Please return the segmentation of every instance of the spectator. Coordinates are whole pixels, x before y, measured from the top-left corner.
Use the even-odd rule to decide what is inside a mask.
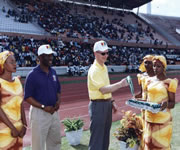
[[[16,72],[16,61],[13,53],[8,51],[5,51],[0,53],[0,83],[1,87],[0,110],[0,140],[0,149],[4,150],[11,149],[16,149],[14,150],[22,149],[23,145],[23,138],[26,132],[27,126],[24,109],[23,104],[23,90],[21,82],[19,78],[20,77],[12,77],[12,73]]]
[[[29,74],[26,79],[25,86],[25,94],[24,99],[31,105],[30,118],[32,137],[31,142],[32,140],[32,150],[45,150],[45,146],[46,146],[46,150],[60,150],[61,139],[60,132],[60,122],[58,110],[59,110],[60,100],[60,94],[61,90],[59,81],[57,76],[55,70],[50,67],[52,63],[53,55],[51,54],[55,53],[50,46],[51,45],[41,45],[38,49],[38,55],[40,60],[40,64],[32,70]]]

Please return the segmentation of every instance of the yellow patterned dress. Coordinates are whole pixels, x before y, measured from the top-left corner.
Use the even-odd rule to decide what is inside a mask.
[[[142,98],[140,99],[145,100],[146,100],[147,92],[146,91],[145,84],[148,78],[149,79],[150,78],[146,72],[144,73],[137,74],[138,82],[138,84],[141,86],[142,90]],[[141,110],[141,114],[143,126],[143,130],[144,130],[145,122],[145,110]],[[142,134],[142,140],[141,141],[140,148],[138,149],[143,150],[144,148],[144,141],[143,143],[144,139]]]
[[[138,74],[137,76],[138,80],[138,84],[141,86],[142,90],[142,100],[146,100],[146,96],[145,87],[145,82],[147,78],[148,80],[149,76],[148,77],[147,73],[141,73],[143,74]]]
[[[169,150],[171,149],[170,146],[172,134],[172,117],[170,109],[166,109],[166,111],[162,111],[157,113],[153,113],[149,111],[145,111],[145,123],[144,138],[145,146],[144,150]],[[147,101],[158,103],[160,104],[161,103],[164,101],[168,101],[168,91],[174,93],[176,93],[176,91],[178,84],[178,80],[176,79],[168,79],[161,81],[160,81],[155,78],[153,78],[146,83],[147,89]]]
[[[1,88],[0,92],[1,96],[1,107],[5,113],[8,118],[18,130],[21,130],[22,126],[21,117],[21,105],[23,98],[23,90],[22,85],[19,78],[17,77],[16,76],[13,82],[9,82],[1,78],[0,79],[0,84]],[[15,138],[11,136],[11,132],[10,128],[6,126],[3,122],[0,121],[0,150],[22,150],[22,138]]]

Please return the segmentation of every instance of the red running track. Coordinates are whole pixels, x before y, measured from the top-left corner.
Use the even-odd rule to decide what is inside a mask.
[[[85,123],[84,129],[87,130],[89,127],[89,123],[88,106],[89,102],[88,95],[86,77],[71,77],[73,78],[65,77],[60,77],[60,81],[62,82],[62,92],[61,99],[62,101],[59,112],[60,114],[60,120],[64,120],[63,119],[68,117],[69,118],[79,117],[83,119]],[[131,107],[127,106],[124,102],[132,97],[129,87],[127,87],[121,89],[114,93],[113,94],[113,98],[115,99],[118,106],[118,112],[115,114],[113,114],[113,121],[115,121],[120,120],[122,116],[121,111],[124,110],[131,110],[137,113],[140,113],[140,111]],[[24,146],[29,146],[31,141],[30,134],[30,129],[28,129],[27,133],[24,139]],[[117,82],[118,80],[123,79],[121,78],[126,76],[122,74],[123,75],[111,75],[110,78],[114,78],[117,80],[111,80],[112,82],[111,83]],[[135,92],[136,94],[139,90],[139,88],[136,76],[133,80]],[[180,87],[179,87],[176,94],[176,98],[177,102],[180,102]],[[29,123],[29,119],[28,115],[29,111],[29,105],[26,105],[25,108],[26,115],[28,123]],[[80,83],[66,83],[66,84],[63,82],[75,81],[73,80],[80,81]],[[62,124],[61,125],[61,131],[63,137],[64,135],[64,128]],[[174,75],[171,75],[171,78],[174,78]],[[178,77],[180,82],[180,74]],[[175,77],[177,78],[177,74]]]

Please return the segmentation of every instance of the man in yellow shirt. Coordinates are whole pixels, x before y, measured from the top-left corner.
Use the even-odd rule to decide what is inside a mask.
[[[112,122],[112,108],[115,113],[117,111],[117,107],[114,100],[112,100],[112,93],[119,89],[123,87],[128,86],[128,84],[125,78],[118,82],[113,84],[110,84],[110,82],[107,68],[105,64],[104,64],[106,61],[108,57],[108,52],[109,48],[106,42],[101,40],[95,43],[93,49],[95,57],[94,63],[93,63],[88,72],[88,89],[90,102],[89,105],[89,113],[91,122],[90,123],[90,131],[91,135],[89,145],[89,150],[108,150],[109,144],[109,140],[110,130]]]

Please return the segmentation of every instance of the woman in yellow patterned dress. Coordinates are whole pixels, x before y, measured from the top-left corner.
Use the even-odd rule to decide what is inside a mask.
[[[26,122],[25,115],[22,103],[23,97],[23,90],[22,85],[19,78],[18,77],[12,78],[12,73],[17,71],[16,70],[16,61],[14,56],[12,52],[7,51],[3,51],[5,52],[0,53],[0,150],[22,150],[22,139],[26,132],[26,128],[27,126]]]
[[[135,95],[135,97],[137,100],[140,99],[144,101],[146,101],[146,94],[147,94],[145,90],[145,84],[146,80],[152,77],[154,77],[155,73],[154,75],[153,65],[153,61],[152,63],[154,56],[152,55],[146,55],[143,59],[143,61],[140,66],[139,69],[142,73],[137,74],[138,82],[141,87],[141,90],[139,94]],[[145,111],[143,110],[141,110],[141,114],[143,125],[144,128],[145,120]],[[142,135],[141,146],[140,144],[140,149],[143,150],[144,148],[143,136]]]
[[[154,56],[152,55],[146,55],[143,59],[143,61],[139,68],[139,69],[142,73],[137,74],[138,82],[141,87],[141,90],[139,94],[135,95],[135,98],[138,98],[136,99],[140,98],[142,100],[146,100],[146,94],[144,89],[145,81],[147,78],[152,77],[155,75],[154,73],[152,59],[153,61]]]
[[[145,121],[144,140],[145,146],[144,150],[170,150],[171,148],[170,146],[172,134],[172,117],[170,109],[174,108],[175,104],[175,95],[178,84],[178,80],[175,78],[176,79],[171,79],[166,77],[166,72],[165,72],[167,65],[165,57],[161,56],[155,56],[153,59],[153,68],[156,75],[154,78],[149,78],[149,79],[146,83],[147,97],[147,101],[156,103],[161,104],[161,111],[157,113],[153,113],[149,111],[145,111]]]

